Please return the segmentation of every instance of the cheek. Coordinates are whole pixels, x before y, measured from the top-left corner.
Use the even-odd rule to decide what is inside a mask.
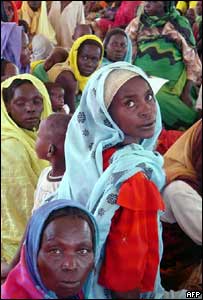
[[[79,264],[81,272],[82,280],[84,280],[85,281],[88,275],[93,268],[94,266],[94,255],[92,254],[91,256],[90,254],[88,258],[83,258],[85,259],[80,260]]]

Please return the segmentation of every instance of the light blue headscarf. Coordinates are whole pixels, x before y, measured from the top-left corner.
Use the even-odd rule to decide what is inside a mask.
[[[72,207],[77,208],[83,211],[91,221],[94,227],[95,234],[94,241],[94,246],[95,260],[97,255],[98,235],[98,228],[96,222],[94,218],[79,202],[68,200],[61,200],[48,202],[35,211],[28,225],[25,238],[25,253],[26,261],[30,275],[31,275],[32,279],[39,290],[41,290],[47,299],[58,299],[54,292],[47,289],[42,282],[39,273],[37,265],[37,260],[39,249],[42,231],[45,223],[51,213],[60,209],[68,207]],[[86,299],[88,299],[89,290],[92,285],[93,277],[93,270],[89,275],[84,286],[83,291]]]
[[[108,31],[107,36],[106,38],[108,39],[108,34],[110,34],[110,33],[115,31],[117,35],[118,34],[120,33],[116,31],[118,30],[123,31],[123,32],[127,39],[127,51],[125,56],[123,60],[125,62],[132,63],[132,42],[127,33],[123,30],[119,28],[114,28],[116,29],[112,29],[109,33]],[[102,60],[102,65],[100,66],[104,66],[112,63],[111,61],[107,59],[106,54],[106,48],[105,50],[106,46],[105,47],[106,42],[105,39],[103,43],[104,45],[104,56]],[[112,36],[115,34],[110,35]]]
[[[142,171],[155,183],[160,191],[165,183],[165,174],[163,168],[163,158],[157,152],[153,152],[156,142],[162,128],[160,110],[156,100],[157,110],[156,123],[154,136],[149,139],[145,139],[139,144],[131,144],[126,146],[115,152],[111,159],[109,167],[103,172],[103,159],[102,154],[105,149],[112,147],[124,141],[125,135],[115,123],[112,119],[107,110],[104,101],[104,86],[110,72],[117,69],[122,70],[129,70],[143,77],[151,86],[153,91],[155,91],[154,84],[141,69],[125,62],[118,62],[105,66],[93,74],[83,92],[80,104],[78,108],[73,116],[68,129],[65,144],[66,171],[57,193],[53,196],[56,198],[69,198],[76,200],[81,199],[82,203],[93,213],[98,223],[100,238],[98,248],[100,256],[96,266],[96,274],[93,287],[91,288],[90,298],[95,299],[111,299],[110,292],[98,284],[97,280],[102,260],[105,242],[109,232],[111,224],[111,220],[119,206],[115,203],[122,183],[138,172]],[[140,295],[146,299],[150,298],[161,299],[163,294],[163,289],[160,283],[160,273],[158,269],[154,291]],[[157,212],[157,224],[159,235],[159,254],[161,260],[162,254],[162,245],[160,217],[161,211]]]

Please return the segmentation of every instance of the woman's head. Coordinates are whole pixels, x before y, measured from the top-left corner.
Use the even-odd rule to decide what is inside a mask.
[[[33,85],[31,81],[25,79],[21,80],[22,79],[15,79],[8,88],[3,88],[3,97],[6,108],[9,115],[14,122],[20,127],[29,130],[37,129],[39,126],[42,110],[43,112],[43,98],[38,89]]]
[[[12,21],[14,17],[14,11],[11,1],[3,1],[4,9],[7,17],[7,21],[9,22],[13,22]]]
[[[113,62],[119,61],[123,61],[126,55],[128,47],[128,39],[126,34],[125,31],[119,28],[115,28],[117,29],[113,29],[107,33],[104,42],[104,56],[109,60]]]
[[[48,203],[41,207],[34,213],[29,225],[26,238],[27,262],[32,276],[40,287],[46,292],[51,291],[55,293],[58,298],[62,298],[76,296],[83,288],[88,277],[94,266],[94,261],[97,239],[97,229],[96,224],[92,216],[81,206],[74,202],[67,200],[56,200]]]
[[[156,117],[157,110],[154,95],[152,89],[149,84],[144,78],[133,72],[125,70],[115,70],[107,77],[105,85],[105,104],[112,119],[123,132],[126,136],[132,138],[135,142],[152,137],[155,131]],[[117,81],[119,85],[116,84]]]
[[[144,11],[150,16],[157,16],[161,17],[165,14],[166,10],[166,5],[165,7],[164,1],[147,1],[145,2]],[[167,0],[166,2],[168,2]]]
[[[103,51],[101,44],[99,43],[95,40],[88,40],[88,39],[82,43],[79,48],[78,51],[77,61],[78,69],[81,75],[87,77],[91,75],[97,68],[101,59]]]
[[[41,6],[41,1],[28,1],[28,4],[30,8],[34,11],[37,11]]]
[[[202,14],[202,1],[197,1],[196,8],[196,12],[198,16],[201,16]]]

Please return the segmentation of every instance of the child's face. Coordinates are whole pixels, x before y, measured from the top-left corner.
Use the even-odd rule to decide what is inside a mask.
[[[101,56],[101,50],[99,46],[91,44],[90,45],[86,44],[80,49],[80,51],[78,55],[77,62],[79,71],[82,76],[86,76],[87,77],[91,75],[97,68],[98,67]]]
[[[56,112],[62,110],[62,109],[64,105],[64,89],[63,89],[59,87],[55,87],[51,88],[51,89],[49,93],[52,105],[52,108],[54,112]]]
[[[156,104],[154,98],[153,93],[150,87],[146,81],[140,77],[134,77],[126,82],[118,91],[113,100],[109,108],[109,112],[113,120],[124,133],[127,136],[133,138],[136,142],[140,139],[144,139],[151,138],[153,135],[155,130],[156,114]]]
[[[50,144],[48,140],[47,131],[48,129],[46,124],[46,120],[42,120],[40,123],[39,129],[36,142],[35,149],[37,154],[40,160],[41,159],[47,160],[47,156],[49,147]]]

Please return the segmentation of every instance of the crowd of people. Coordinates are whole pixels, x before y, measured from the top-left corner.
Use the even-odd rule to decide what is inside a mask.
[[[202,1],[1,1],[1,8],[1,188],[1,299],[189,299],[191,291],[201,298],[202,282],[202,101]]]

